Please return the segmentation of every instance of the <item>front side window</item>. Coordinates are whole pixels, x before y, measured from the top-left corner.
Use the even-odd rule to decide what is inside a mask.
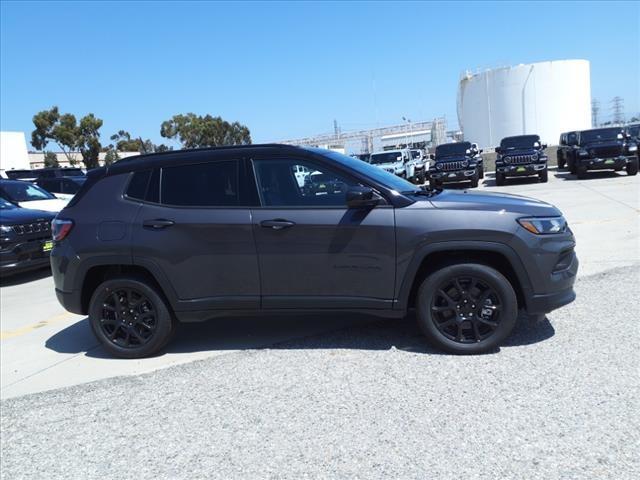
[[[234,160],[229,160],[162,168],[160,193],[162,204],[179,206],[223,207],[239,205],[239,187],[238,162]]]
[[[346,193],[350,186],[358,185],[356,182],[342,175],[334,173],[322,166],[304,160],[288,159],[280,160],[258,160],[253,163],[261,201],[263,206],[284,207],[288,206],[297,207],[346,206]]]
[[[16,202],[24,202],[31,201],[55,199],[55,196],[35,185],[27,182],[8,182],[2,186],[7,198]]]

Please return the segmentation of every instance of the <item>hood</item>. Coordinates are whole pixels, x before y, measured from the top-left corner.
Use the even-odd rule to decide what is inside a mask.
[[[0,210],[0,223],[3,225],[15,225],[19,224],[40,222],[49,221],[53,219],[56,216],[50,212],[21,208],[14,208],[16,209],[4,210]]]
[[[449,190],[445,190],[436,196],[429,199],[436,208],[459,210],[498,211],[504,210],[508,212],[532,216],[558,216],[562,213],[554,206],[542,201],[522,196],[502,193],[488,192],[473,192],[465,190],[461,191]]]
[[[68,200],[56,199],[48,199],[46,200],[38,200],[22,202],[18,202],[20,206],[26,209],[34,209],[57,213],[58,212],[65,208],[68,203]]]

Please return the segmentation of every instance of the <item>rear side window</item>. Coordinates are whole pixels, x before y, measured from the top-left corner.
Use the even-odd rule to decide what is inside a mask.
[[[184,206],[203,206],[216,207],[239,206],[239,179],[238,170],[239,166],[236,160],[221,161],[163,168],[161,178],[161,203],[169,205]]]
[[[142,200],[144,200],[146,195],[147,187],[151,175],[151,171],[147,170],[148,171],[139,171],[134,173],[127,188],[126,195],[131,198]]]

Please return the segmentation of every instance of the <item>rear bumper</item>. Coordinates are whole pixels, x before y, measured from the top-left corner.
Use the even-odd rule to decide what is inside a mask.
[[[69,312],[82,315],[84,313],[82,308],[80,292],[73,291],[71,292],[64,292],[56,288],[55,290],[56,296],[60,304]]]
[[[536,175],[543,171],[548,167],[546,162],[542,163],[519,165],[504,165],[496,167],[496,171],[510,177],[513,176],[527,176]]]

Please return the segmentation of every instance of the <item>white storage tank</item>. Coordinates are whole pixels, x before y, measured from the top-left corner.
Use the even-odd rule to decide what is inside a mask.
[[[458,95],[458,119],[466,141],[478,143],[482,147],[496,147],[503,137],[525,134],[539,134],[543,143],[556,145],[562,132],[591,128],[591,107],[590,66],[588,60],[563,60],[544,62],[494,69],[474,74],[466,73],[460,80]]]

